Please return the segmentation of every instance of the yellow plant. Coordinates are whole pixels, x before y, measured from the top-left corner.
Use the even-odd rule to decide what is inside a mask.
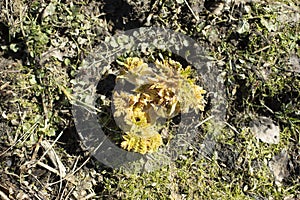
[[[147,134],[148,129],[145,129],[141,130],[140,134],[135,132],[126,132],[123,136],[124,141],[121,143],[121,147],[128,150],[128,151],[132,150],[139,153],[143,154],[148,153],[155,152],[163,143],[161,135],[157,132],[152,132]]]
[[[125,63],[121,63],[125,68],[117,78],[117,84],[127,82],[134,85],[134,89],[130,91],[115,91],[113,101],[115,108],[114,117],[123,120],[126,126],[122,127],[124,132],[121,147],[129,151],[137,152],[142,154],[154,152],[164,143],[159,132],[163,125],[158,123],[158,118],[169,119],[181,113],[187,113],[191,108],[197,112],[204,110],[205,103],[203,95],[207,92],[203,88],[195,84],[195,81],[192,77],[194,71],[190,66],[183,68],[180,63],[171,59],[155,62],[155,68],[151,68],[139,58],[135,57],[126,58]]]

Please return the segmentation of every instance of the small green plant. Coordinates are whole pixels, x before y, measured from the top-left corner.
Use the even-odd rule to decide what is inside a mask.
[[[125,68],[117,78],[117,85],[121,84],[125,89],[131,85],[135,87],[130,91],[115,91],[113,97],[113,103],[115,107],[114,117],[120,121],[124,121],[121,126],[124,132],[121,147],[129,151],[134,151],[143,154],[157,151],[157,150],[163,143],[162,137],[159,133],[162,128],[166,126],[163,122],[181,113],[187,113],[191,108],[197,112],[204,110],[205,101],[203,95],[207,92],[201,87],[195,84],[195,80],[192,76],[194,72],[190,66],[183,68],[181,64],[171,59],[166,59],[162,61],[156,60],[153,69],[141,59],[137,57],[130,57],[120,64]]]

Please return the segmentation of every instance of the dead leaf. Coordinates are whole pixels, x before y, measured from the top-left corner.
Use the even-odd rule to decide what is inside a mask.
[[[287,177],[289,174],[289,172],[287,168],[288,160],[288,155],[286,151],[287,150],[282,150],[280,154],[273,157],[271,161],[269,163],[269,167],[273,174],[275,179],[275,183],[278,185],[280,185],[283,179]]]
[[[257,139],[259,139],[263,142],[270,144],[278,144],[280,139],[280,131],[278,126],[273,123],[272,119],[262,116],[255,119],[250,123],[250,129],[251,131]]]

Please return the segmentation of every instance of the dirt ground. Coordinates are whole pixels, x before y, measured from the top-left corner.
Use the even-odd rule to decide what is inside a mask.
[[[0,199],[183,199],[274,199],[295,200],[300,199],[300,27],[300,4],[297,0],[257,1],[148,0],[142,1],[126,0],[101,0],[97,1],[57,0],[46,1],[9,0],[0,2],[0,185]],[[171,29],[195,40],[207,53],[207,58],[222,75],[226,99],[224,126],[220,129],[214,129],[206,118],[210,117],[211,109],[208,105],[201,116],[201,126],[193,129],[192,133],[197,135],[196,144],[190,145],[187,150],[169,165],[148,173],[128,174],[121,170],[109,168],[89,154],[77,132],[72,113],[72,88],[76,74],[82,65],[84,59],[106,39],[127,30],[155,26]],[[110,84],[101,82],[100,88],[105,92]]]

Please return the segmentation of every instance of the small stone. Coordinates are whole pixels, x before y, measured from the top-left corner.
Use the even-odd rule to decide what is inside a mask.
[[[273,123],[272,119],[262,116],[255,119],[250,123],[250,129],[251,131],[257,139],[259,139],[263,142],[270,144],[278,144],[280,139],[280,131],[278,126]]]

